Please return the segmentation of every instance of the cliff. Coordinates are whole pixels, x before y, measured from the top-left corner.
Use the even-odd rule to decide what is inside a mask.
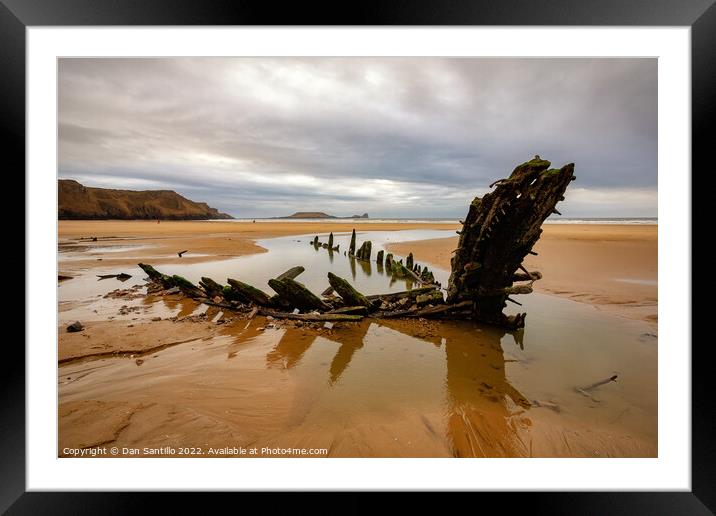
[[[60,179],[58,183],[58,219],[162,219],[185,220],[230,219],[234,217],[210,207],[206,203],[191,201],[173,191],[165,190],[134,191],[86,187],[76,181]]]

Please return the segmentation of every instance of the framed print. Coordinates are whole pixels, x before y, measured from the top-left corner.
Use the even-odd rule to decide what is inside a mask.
[[[231,12],[224,6],[104,4],[6,1],[2,8],[3,106],[10,147],[26,177],[26,350],[6,379],[3,505],[9,512],[75,512],[79,504],[100,503],[96,511],[133,510],[139,502],[128,493],[89,499],[75,491],[551,491],[524,502],[557,512],[565,503],[599,512],[705,512],[714,509],[709,388],[697,387],[708,364],[705,346],[691,339],[691,170],[705,160],[713,104],[715,8],[707,1],[590,6],[584,3],[479,4],[361,6],[352,21],[323,10],[318,17],[241,5]]]

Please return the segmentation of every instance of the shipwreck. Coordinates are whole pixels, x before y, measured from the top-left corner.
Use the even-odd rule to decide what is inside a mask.
[[[526,314],[506,315],[503,311],[508,301],[520,304],[513,296],[531,293],[533,284],[542,277],[540,271],[529,271],[522,263],[540,237],[542,223],[553,213],[560,214],[555,205],[564,199],[564,193],[574,177],[574,165],[570,163],[559,169],[550,168],[551,163],[536,156],[532,160],[517,166],[508,178],[498,180],[490,185],[492,191],[473,200],[459,232],[460,238],[451,261],[451,273],[446,289],[436,282],[433,272],[417,263],[411,253],[403,260],[395,260],[392,254],[378,251],[374,260],[394,277],[409,279],[416,287],[405,291],[374,295],[364,295],[349,282],[329,272],[327,276],[328,288],[317,295],[296,279],[306,269],[296,266],[268,281],[268,286],[274,291],[273,295],[237,279],[228,278],[223,285],[206,276],[196,285],[180,276],[167,276],[148,264],[138,264],[149,277],[149,293],[163,291],[180,292],[200,302],[253,317],[259,315],[310,321],[357,321],[366,317],[383,318],[450,318],[471,319],[509,329],[524,327]],[[365,240],[357,250],[355,229],[346,254],[350,259],[371,261],[372,243]],[[334,247],[332,232],[327,242],[321,243],[317,235],[309,244],[332,253],[341,251],[338,246]]]

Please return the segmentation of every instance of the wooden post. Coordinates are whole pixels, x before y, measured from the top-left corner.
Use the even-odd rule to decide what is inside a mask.
[[[330,272],[328,274],[328,279],[330,284],[333,288],[341,297],[347,305],[354,306],[359,305],[367,307],[372,307],[372,303],[361,293],[351,286],[349,282],[341,278]]]
[[[350,255],[354,255],[355,253],[356,239],[356,234],[355,229],[353,229],[349,248],[348,253]]]
[[[265,306],[269,304],[269,296],[262,291],[250,285],[234,279],[229,278],[227,281],[229,285],[245,298],[258,305]]]
[[[306,270],[303,266],[295,266],[275,278],[278,280],[281,280],[287,278],[294,279]]]
[[[281,280],[275,279],[269,280],[268,284],[282,299],[286,301],[293,307],[303,310],[321,310],[326,311],[331,309],[332,307],[323,301],[304,286],[294,280],[287,278]]]

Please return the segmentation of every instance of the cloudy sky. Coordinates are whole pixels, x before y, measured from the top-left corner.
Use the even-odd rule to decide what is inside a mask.
[[[165,59],[61,59],[59,65],[59,178],[73,178],[88,186],[135,189],[170,189],[239,217],[271,217],[299,211],[322,211],[343,217],[367,212],[373,217],[462,217],[472,197],[486,193],[488,185],[537,153],[556,167],[574,161],[576,178],[559,209],[565,217],[640,217],[657,215],[657,61],[653,59],[502,59],[368,58],[173,58]]]

